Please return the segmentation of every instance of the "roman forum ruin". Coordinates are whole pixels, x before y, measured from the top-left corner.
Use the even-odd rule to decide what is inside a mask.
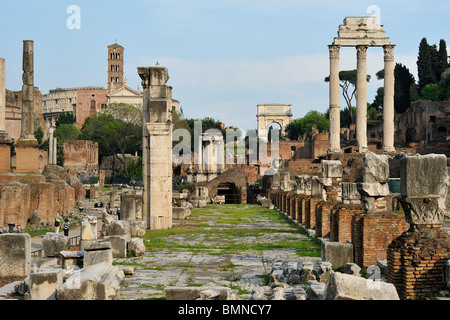
[[[385,72],[384,83],[383,126],[383,152],[394,152],[394,46],[385,35],[385,31],[383,26],[377,25],[376,21],[377,17],[348,17],[344,19],[344,24],[339,27],[338,35],[329,47],[330,61],[330,75],[329,88],[330,110],[330,144],[329,153],[341,152],[340,143],[340,98],[339,75],[339,60],[341,47],[356,47],[357,55],[357,114],[356,127],[357,145],[359,153],[368,151],[367,138],[367,66],[366,61],[367,51],[369,47],[383,47],[384,53],[384,68]]]
[[[347,17],[339,28],[338,35],[329,47],[330,69],[329,93],[330,129],[320,133],[316,125],[298,141],[280,140],[276,155],[271,154],[268,166],[260,157],[250,164],[250,153],[230,154],[233,159],[240,157],[241,162],[226,163],[223,138],[207,131],[194,138],[200,150],[191,157],[199,159],[199,163],[174,164],[172,155],[174,109],[168,69],[160,65],[136,68],[142,86],[142,189],[134,184],[94,183],[80,183],[80,172],[86,168],[98,169],[98,143],[85,140],[65,141],[64,146],[69,163],[59,166],[53,124],[49,129],[49,151],[40,152],[35,134],[34,42],[23,41],[23,84],[21,98],[20,138],[14,143],[6,126],[5,59],[0,58],[0,228],[0,278],[6,285],[0,287],[0,300],[135,300],[143,298],[142,291],[151,292],[151,298],[173,300],[376,300],[450,299],[450,205],[448,156],[444,154],[418,154],[414,148],[396,148],[394,115],[394,46],[374,17]],[[344,132],[340,126],[339,60],[341,47],[357,47],[357,96],[356,147],[343,150],[341,140]],[[384,54],[384,97],[381,148],[369,143],[367,125],[367,70],[366,55],[369,47],[382,47]],[[268,143],[268,126],[274,122],[280,125],[282,133],[292,120],[292,104],[257,104],[257,138]],[[123,77],[123,47],[117,44],[108,47],[108,76],[109,93],[127,88]],[[56,218],[79,220],[75,236],[58,233]],[[168,251],[146,237],[173,228],[175,237],[167,232],[162,240],[173,245]],[[220,217],[221,211],[233,210],[237,214],[250,208],[258,211],[255,216],[234,218]],[[34,238],[17,226],[49,227],[53,230]],[[284,226],[289,224],[304,231],[289,229],[286,242],[290,247],[279,249]],[[222,233],[228,227],[233,230],[232,236],[213,232],[218,225]],[[240,247],[232,254],[220,252],[221,247]],[[230,246],[230,238],[239,238],[238,230],[250,230]],[[185,177],[189,183],[175,185],[175,177]],[[210,251],[207,243],[220,243]],[[277,248],[261,250],[261,244]],[[266,220],[271,213],[277,214],[274,220]],[[200,221],[204,216],[213,217],[208,222]],[[140,88],[132,100],[141,98]],[[258,250],[246,250],[256,243]],[[201,214],[190,216],[199,207]],[[68,93],[63,88],[52,93]],[[38,159],[46,163],[42,171]],[[15,148],[14,162],[11,151],[12,144]]]

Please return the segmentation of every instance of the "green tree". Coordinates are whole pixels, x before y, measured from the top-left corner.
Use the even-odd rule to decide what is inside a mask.
[[[447,46],[445,40],[441,39],[439,45],[439,56],[440,66],[439,71],[440,81],[442,78],[442,74],[446,71],[449,66],[448,59]]]
[[[347,105],[347,107],[350,117],[352,123],[354,123],[354,115],[352,107],[352,101],[356,94],[357,86],[356,87],[357,79],[357,70],[355,69],[353,70],[344,70],[339,72],[340,87],[342,88],[342,93]],[[367,75],[367,82],[369,82],[372,76]],[[329,76],[324,79],[325,82],[329,82]]]
[[[434,53],[432,47],[428,43],[426,38],[423,38],[420,43],[418,57],[417,61],[418,79],[418,89],[420,93],[427,84],[436,83],[436,78],[435,71],[433,68],[433,62]]]
[[[421,92],[421,98],[424,100],[439,101],[440,99],[440,88],[438,84],[436,84],[432,83],[434,84],[429,84],[424,87]]]
[[[328,116],[324,113],[319,112],[315,110],[311,110],[302,118],[296,119],[286,126],[285,133],[286,131],[286,137],[290,140],[298,140],[303,134],[308,133],[311,129],[313,125],[316,125],[318,130],[321,131],[327,130],[329,127],[329,121]]]
[[[62,113],[61,113],[56,122],[56,127],[57,127],[61,124],[72,124],[76,122],[76,118],[74,116],[72,112],[64,112]]]
[[[55,136],[58,140],[58,144],[59,143],[63,144],[65,140],[78,140],[78,139],[80,135],[80,131],[72,124],[60,124],[57,128],[54,133],[54,138]]]
[[[394,90],[394,107],[396,112],[401,113],[405,112],[409,107],[412,101],[417,100],[417,88],[415,79],[407,67],[399,63],[397,63],[394,70],[395,79]]]
[[[34,135],[36,139],[38,142],[38,144],[42,144],[44,135],[43,129],[39,126],[34,132]]]
[[[142,142],[142,128],[138,125],[124,122],[124,121],[116,119],[110,114],[103,113],[99,113],[87,118],[86,119],[81,132],[81,139],[90,140],[99,143],[99,157],[109,156],[113,156],[113,166],[115,170],[115,161],[118,160],[122,163],[126,176],[129,176],[126,164],[127,161],[126,154],[130,153],[132,154],[141,150]],[[118,152],[123,156],[117,157]]]

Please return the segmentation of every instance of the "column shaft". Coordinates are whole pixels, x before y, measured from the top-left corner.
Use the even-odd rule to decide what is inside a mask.
[[[0,58],[0,131],[6,131],[5,119],[6,99],[5,78],[5,60],[4,58]]]
[[[394,49],[395,45],[385,45],[384,48],[384,68],[385,72],[384,81],[384,89],[383,112],[383,152],[395,152],[394,143],[394,135],[395,131],[394,124]]]
[[[329,114],[330,128],[330,144],[328,152],[331,153],[341,152],[340,143],[340,107],[339,64],[339,55],[340,47],[335,45],[329,45],[330,61],[330,69],[329,88],[329,92],[330,110]]]
[[[357,46],[357,111],[356,127],[357,139],[357,146],[359,152],[366,152],[368,148],[367,147],[367,65],[366,60],[367,50],[368,46]]]

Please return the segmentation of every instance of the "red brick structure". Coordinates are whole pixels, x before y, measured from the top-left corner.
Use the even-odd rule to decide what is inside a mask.
[[[316,218],[315,217],[316,229],[316,236],[319,237],[329,237],[330,235],[330,216],[332,209],[337,203],[338,202],[328,202],[324,201],[318,203],[317,206],[315,214]]]
[[[98,170],[98,144],[99,143],[85,140],[66,140],[64,143],[64,167],[67,169],[73,170],[79,173],[81,173],[85,170],[90,173],[93,169]]]
[[[413,225],[409,230],[393,241],[389,246],[387,250],[388,272],[387,277],[389,282],[395,286],[401,299],[425,298],[440,290],[444,289],[445,286],[442,279],[443,267],[445,263],[450,257],[450,236],[440,225]]]
[[[305,222],[304,223],[306,229],[310,229],[315,227],[316,225],[316,208],[317,204],[323,200],[321,196],[312,196],[307,199],[306,204]]]
[[[362,205],[341,205],[332,209],[330,223],[330,241],[335,242],[352,242],[352,219],[355,214],[361,214],[363,211]]]
[[[378,213],[366,214],[357,214],[352,217],[352,241],[354,248],[354,261],[362,268],[377,264],[377,260],[382,260],[387,258],[387,249],[391,242],[408,229],[407,226],[404,215],[391,212],[376,212]]]

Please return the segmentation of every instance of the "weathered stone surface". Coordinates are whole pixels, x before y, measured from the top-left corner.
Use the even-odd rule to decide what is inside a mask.
[[[341,178],[343,174],[343,169],[341,161],[337,160],[323,160],[322,163],[322,177],[325,178]]]
[[[326,291],[326,285],[323,283],[315,280],[311,280],[310,282],[309,280],[309,286],[310,285],[306,292],[309,301],[310,300],[324,300]]]
[[[44,268],[52,267],[56,265],[58,265],[58,259],[55,257],[36,257],[34,258],[33,259],[33,270]]]
[[[85,268],[92,265],[103,263],[109,264],[111,265],[113,261],[112,249],[105,249],[107,250],[86,251],[85,250],[83,261],[83,267]]]
[[[125,277],[124,273],[117,267],[107,263],[99,263],[81,269],[77,271],[70,277],[66,281],[66,282],[57,289],[56,296],[56,300],[115,300],[119,298],[120,290],[123,285]]]
[[[81,240],[93,240],[97,239],[97,222],[95,217],[88,217],[81,221],[81,232],[80,237],[81,235]]]
[[[38,225],[40,223],[41,219],[42,219],[37,210],[35,210],[28,220],[28,223],[32,225]]]
[[[105,240],[111,243],[112,254],[113,258],[124,257],[128,256],[127,255],[127,237],[125,236],[105,236]]]
[[[440,202],[440,198],[436,197],[415,198],[407,197],[402,197],[400,201],[405,212],[405,218],[407,223],[414,224],[442,224],[445,215],[445,211],[441,207]]]
[[[345,266],[349,263],[353,263],[353,245],[350,243],[335,242],[331,242],[323,240],[322,243],[322,260],[327,261],[331,263],[333,267],[337,268],[341,266]]]
[[[55,300],[56,293],[56,289],[63,284],[63,270],[60,268],[47,268],[35,273],[30,273],[30,290],[31,300]]]
[[[99,241],[95,241],[88,243],[85,245],[83,250],[88,251],[94,251],[111,249],[111,242],[102,240],[97,240]]]
[[[389,157],[385,155],[377,155],[371,152],[367,152],[364,156],[363,177],[363,181],[367,183],[379,183],[386,184],[389,179]]]
[[[145,252],[146,249],[144,243],[142,239],[138,238],[133,238],[129,241],[128,246],[128,251],[132,252],[135,256],[142,256]]]
[[[356,276],[361,276],[360,271],[361,271],[361,267],[354,263],[347,263],[347,265],[343,271],[343,273]]]
[[[0,277],[25,277],[29,275],[31,271],[31,238],[28,234],[25,233],[21,234],[0,234]]]
[[[400,175],[401,177],[401,196],[430,196],[435,195],[445,197],[447,193],[448,174],[447,171],[447,158],[445,155],[429,154],[430,155],[416,156],[409,156],[401,159]]]
[[[51,233],[47,233],[42,239],[43,248],[47,257],[52,257],[57,256],[60,251],[68,251],[70,247],[70,239],[61,234]]]
[[[361,183],[357,183],[357,186],[360,193],[364,196],[377,197],[386,196],[390,193],[388,184],[386,183],[371,183],[363,182]]]
[[[130,236],[133,237],[140,237],[145,235],[146,231],[146,222],[143,220],[138,220],[134,221],[129,221],[130,227]]]
[[[399,297],[393,284],[377,281],[370,280],[360,277],[345,274],[338,272],[332,273],[332,275],[326,289],[325,300],[399,300]]]
[[[115,220],[108,227],[106,233],[106,235],[110,236],[119,235],[125,235],[130,237],[131,235],[131,231],[130,224],[128,221],[124,221],[120,220],[119,221]]]
[[[173,219],[179,220],[183,220],[187,218],[190,214],[190,212],[191,210],[184,207],[173,207],[172,210],[172,215]]]

